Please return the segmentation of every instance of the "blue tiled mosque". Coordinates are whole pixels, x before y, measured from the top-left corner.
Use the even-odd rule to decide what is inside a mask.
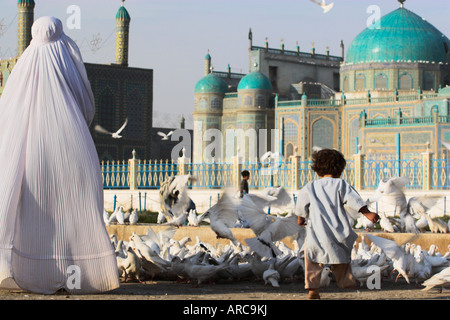
[[[224,133],[229,129],[254,129],[276,129],[280,131],[273,151],[280,151],[285,159],[295,154],[306,160],[310,158],[314,147],[340,149],[348,159],[355,154],[364,154],[367,159],[419,159],[424,151],[432,152],[437,156],[448,156],[448,151],[440,141],[450,142],[450,40],[430,23],[404,6],[402,0],[400,7],[379,19],[379,28],[367,27],[350,44],[345,55],[344,45],[341,40],[341,56],[330,56],[328,49],[324,54],[316,53],[314,45],[309,52],[302,52],[298,45],[295,50],[285,50],[283,42],[279,48],[270,48],[267,39],[263,46],[255,46],[252,42],[252,30],[249,31],[249,74],[237,74],[230,71],[216,71],[211,68],[211,54],[205,55],[205,75],[195,86],[193,162],[204,162],[204,150],[212,142],[203,136],[207,129],[217,129]],[[234,156],[238,151],[234,142],[224,138],[221,151],[214,160],[229,161],[225,149],[234,148]],[[239,150],[239,155],[245,161],[253,161],[252,145],[244,144],[244,150]],[[272,134],[268,131],[259,137],[271,141]],[[267,150],[257,150],[259,156]]]

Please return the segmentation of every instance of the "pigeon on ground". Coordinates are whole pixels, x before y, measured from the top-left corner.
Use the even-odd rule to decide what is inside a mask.
[[[120,206],[117,211],[116,213],[116,217],[118,224],[122,224],[121,225],[125,224],[125,213],[122,206]]]
[[[105,225],[109,226],[110,225],[110,221],[109,219],[110,215],[109,212],[107,212],[104,208],[103,214],[103,218]]]
[[[319,287],[322,288],[328,287],[330,284],[331,283],[332,271],[330,266],[324,266],[322,270],[321,276],[320,283]]]
[[[273,262],[265,272],[264,270],[263,277],[264,283],[267,285],[269,283],[274,287],[280,287],[279,283],[280,277],[280,275],[278,271],[274,269],[274,265]]]
[[[187,217],[188,221],[188,226],[193,226],[198,227],[199,225],[199,218],[197,214],[196,209],[191,209]]]
[[[441,196],[435,196],[425,195],[421,196],[411,197],[408,202],[408,207],[412,213],[417,214],[420,218],[425,218],[431,232],[438,233],[438,232],[443,233],[448,233],[448,228],[447,224],[440,219],[431,217],[430,212],[443,197]]]
[[[442,292],[442,289],[450,286],[450,267],[446,268],[440,272],[434,275],[430,278],[422,283],[422,285],[426,287],[425,288],[421,290],[427,291],[431,289],[436,287],[440,288],[440,292]]]
[[[137,214],[137,209],[134,209],[131,213],[128,219],[130,225],[136,225],[139,219],[138,212]]]
[[[393,266],[394,270],[398,271],[400,274],[396,277],[396,282],[400,276],[400,275],[404,277],[407,282],[410,283],[408,274],[414,267],[415,261],[413,255],[406,253],[402,249],[397,243],[391,240],[383,238],[369,234],[366,236],[378,247],[382,249],[385,253],[393,262]]]

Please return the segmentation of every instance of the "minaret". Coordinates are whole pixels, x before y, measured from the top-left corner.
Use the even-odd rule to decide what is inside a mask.
[[[211,74],[211,57],[209,51],[209,49],[205,57],[204,71],[205,75],[205,76],[209,74],[210,72]]]
[[[34,21],[34,10],[35,4],[34,0],[18,0],[17,4],[18,6],[18,41],[17,56],[19,57],[25,50],[28,46],[31,41],[32,37],[31,29]]]
[[[122,0],[122,5],[119,9],[116,15],[116,64],[124,66],[128,66],[128,59],[129,37],[129,26],[131,18],[128,12],[124,6],[124,0]]]
[[[340,44],[341,50],[341,55],[343,62],[344,60],[345,53],[344,48],[344,43],[342,39]]]
[[[253,50],[252,49],[252,37],[253,39],[252,35],[252,31],[250,27],[248,35],[249,45],[249,51]]]

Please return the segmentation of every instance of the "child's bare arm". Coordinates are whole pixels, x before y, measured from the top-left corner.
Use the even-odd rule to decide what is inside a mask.
[[[380,218],[378,214],[375,213],[370,211],[367,207],[368,206],[364,206],[358,211],[360,212],[368,219],[374,223],[378,222],[379,218]]]

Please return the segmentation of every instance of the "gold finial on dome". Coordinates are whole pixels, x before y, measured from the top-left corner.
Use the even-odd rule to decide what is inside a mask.
[[[397,1],[401,4],[401,8],[405,7],[404,6],[404,2],[407,0],[399,0]]]

